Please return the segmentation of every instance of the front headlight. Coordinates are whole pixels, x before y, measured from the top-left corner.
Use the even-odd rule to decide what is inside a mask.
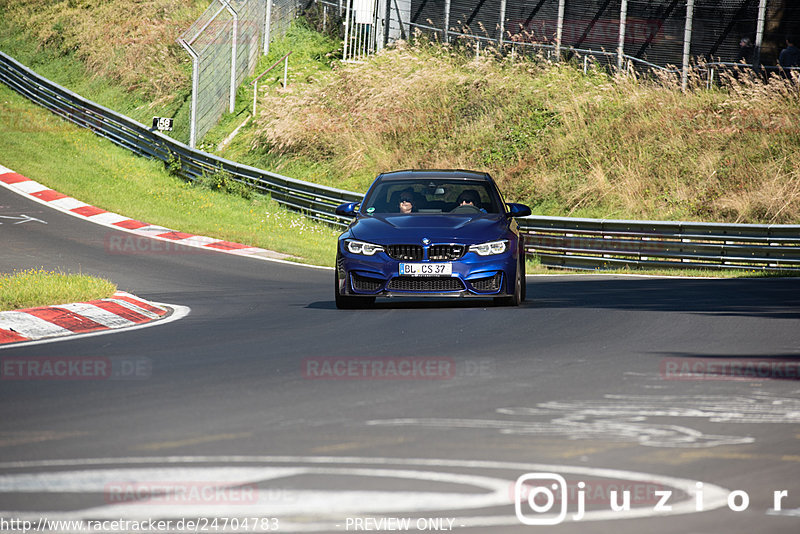
[[[486,256],[504,253],[508,247],[508,240],[496,241],[469,246],[469,252],[474,252],[481,256]]]
[[[373,244],[354,240],[347,239],[345,243],[346,248],[350,253],[371,256],[378,252],[382,252],[384,250],[383,246]]]

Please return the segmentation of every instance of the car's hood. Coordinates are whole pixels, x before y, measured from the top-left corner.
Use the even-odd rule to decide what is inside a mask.
[[[351,232],[354,238],[380,244],[419,243],[424,237],[434,242],[471,243],[487,241],[501,238],[507,232],[508,222],[505,216],[496,214],[458,215],[430,215],[422,214],[400,215],[395,214],[382,216],[361,216],[351,228]]]

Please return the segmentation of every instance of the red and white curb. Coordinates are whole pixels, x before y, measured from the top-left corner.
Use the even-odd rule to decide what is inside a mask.
[[[0,348],[67,336],[73,338],[108,333],[122,329],[129,329],[150,326],[153,321],[157,321],[161,324],[184,317],[190,310],[186,307],[151,302],[119,290],[110,298],[100,299],[91,301],[0,312]]]
[[[166,242],[162,249],[157,250],[151,245],[142,250],[136,240],[111,240],[107,245],[111,254],[129,254],[185,251],[188,247],[250,257],[258,259],[316,268],[331,269],[327,267],[321,267],[287,261],[292,256],[269,250],[214,238],[181,232],[140,221],[95,207],[56,191],[0,165],[0,185],[25,196],[30,199],[63,212],[116,230]]]

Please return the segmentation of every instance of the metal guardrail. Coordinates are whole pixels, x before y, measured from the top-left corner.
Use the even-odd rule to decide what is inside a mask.
[[[540,258],[544,265],[583,269],[614,268],[624,267],[649,268],[740,269],[759,271],[800,270],[800,225],[723,224],[719,223],[608,220],[532,216],[525,219],[522,228],[526,235],[526,250]]]
[[[595,269],[625,267],[724,268],[759,270],[800,270],[800,225],[771,225],[582,219],[559,217],[530,216],[519,220],[521,229],[526,235],[526,251],[538,257],[544,265],[584,269]],[[313,219],[341,226],[348,225],[349,219],[335,215],[335,207],[344,202],[359,202],[362,194],[302,181],[237,163],[190,148],[125,116],[90,101],[42,77],[0,51],[0,80],[16,91],[60,116],[142,156],[161,160],[182,176],[193,180],[205,174],[225,172],[233,179],[269,194],[282,205],[303,212]]]
[[[294,179],[238,163],[193,149],[136,121],[84,98],[61,86],[42,77],[4,53],[0,52],[0,81],[29,99],[67,120],[90,130],[139,155],[163,161],[171,170],[188,179],[194,180],[204,175],[225,172],[234,180],[249,185],[262,192],[270,194],[272,198],[284,206],[304,212],[313,219],[342,226],[348,224],[349,220],[334,214],[335,207],[342,202],[362,200],[361,194]]]

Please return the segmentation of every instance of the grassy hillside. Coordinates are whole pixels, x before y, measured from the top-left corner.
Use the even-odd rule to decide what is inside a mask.
[[[496,176],[509,197],[528,203],[540,214],[619,218],[677,219],[777,223],[800,222],[800,100],[797,83],[775,79],[768,85],[745,79],[728,81],[725,89],[694,88],[685,95],[673,80],[645,81],[593,71],[588,76],[572,66],[531,59],[484,57],[478,59],[446,48],[424,45],[398,47],[385,51],[366,64],[341,66],[310,84],[297,84],[290,93],[268,96],[264,106],[274,111],[260,116],[253,131],[250,157],[269,161],[279,154],[281,163],[293,169],[312,163],[327,183],[362,190],[376,172],[399,168],[429,167],[486,169]]]
[[[570,64],[555,64],[535,57],[481,55],[423,43],[395,46],[364,63],[343,65],[336,60],[340,44],[298,25],[287,38],[275,43],[271,57],[261,59],[257,73],[285,51],[293,50],[288,90],[265,86],[259,91],[258,116],[245,126],[222,155],[306,180],[363,191],[377,172],[411,167],[456,167],[488,170],[499,180],[509,200],[528,202],[538,214],[618,218],[789,223],[800,223],[800,99],[797,82],[774,80],[768,85],[742,78],[708,91],[701,82],[684,95],[673,80],[645,81],[593,71],[586,75]],[[178,139],[188,131],[189,62],[174,40],[209,2],[198,0],[105,1],[0,0],[0,48],[74,90],[145,122],[157,110],[176,118]],[[203,148],[210,151],[249,115],[253,95],[246,83],[237,94],[237,109],[204,139]]]
[[[147,124],[154,115],[174,117],[178,126],[173,134],[180,141],[188,141],[191,80],[191,60],[176,40],[209,5],[210,0],[139,0],[134,2],[119,0],[0,0],[0,49],[45,76],[97,102]]]

